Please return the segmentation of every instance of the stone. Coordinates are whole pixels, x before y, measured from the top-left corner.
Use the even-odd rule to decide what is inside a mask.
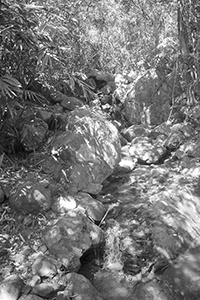
[[[74,97],[69,97],[65,95],[64,94],[63,99],[61,103],[61,106],[66,109],[71,111],[78,107],[79,107],[83,106],[83,102],[80,100]]]
[[[17,300],[23,288],[24,284],[22,279],[17,275],[10,275],[1,282],[0,287],[0,299],[4,300]]]
[[[114,174],[119,175],[120,173],[120,175],[129,173],[134,169],[136,165],[137,159],[136,159],[129,157],[125,157],[121,159],[121,160],[115,169],[113,173]]]
[[[175,292],[176,292],[182,295],[182,299],[191,299],[198,300],[200,295],[200,245],[198,245],[190,249],[184,254],[180,255],[180,256],[175,264],[169,266],[169,267],[160,278],[169,284]]]
[[[51,205],[51,197],[50,192],[39,183],[33,180],[27,180],[15,187],[12,192],[9,199],[10,206],[16,211],[20,213],[29,214],[29,213],[33,214],[37,214],[41,212],[47,211],[50,209]]]
[[[78,207],[82,207],[85,211],[87,216],[88,216],[93,220],[99,222],[100,222],[104,215],[106,211],[105,206],[99,201],[93,198],[89,194],[81,192],[79,192],[78,194],[77,192],[76,198],[75,196],[78,206]]]
[[[77,205],[76,199],[72,196],[66,193],[67,192],[62,192],[60,195],[56,195],[54,198],[52,207],[51,208],[53,212],[58,213],[63,213],[72,210],[76,209]]]
[[[68,286],[63,292],[59,292],[57,297],[56,300],[67,300],[67,297],[72,298],[76,295],[75,299],[80,300],[86,299],[89,300],[103,300],[98,292],[93,286],[90,281],[83,276],[83,275],[75,273],[70,273],[65,276]]]
[[[97,245],[103,242],[103,231],[97,226],[93,223],[85,216],[77,212],[71,212],[65,213],[65,216],[53,221],[43,232],[43,241],[49,250],[68,270],[73,271],[78,271],[80,266],[80,262],[79,258],[83,255],[84,252],[93,246]]]
[[[53,262],[48,259],[47,258],[43,256],[39,256],[33,264],[32,266],[32,270],[33,274],[39,275],[41,277],[46,277],[51,278],[55,276],[57,272],[57,269]]]
[[[33,287],[38,284],[41,283],[41,279],[39,275],[33,275],[31,279],[28,281],[28,285],[32,287]]]
[[[126,129],[121,131],[121,135],[129,142],[130,142],[136,137],[147,136],[148,132],[146,128],[142,125],[133,125],[131,126]]]
[[[158,143],[157,143],[151,139],[147,137],[140,137],[142,138],[136,137],[131,143],[129,150],[130,155],[137,158],[139,160],[146,163],[150,164],[158,162],[163,156],[164,155],[166,151],[165,147],[162,146],[162,142],[161,144],[159,140]]]
[[[111,122],[107,121],[101,113],[94,110],[84,107],[75,110],[71,112],[68,120],[68,127],[66,132],[58,133],[53,143],[52,152],[57,155],[58,159],[63,160],[63,165],[67,163],[66,167],[63,166],[63,170],[65,171],[69,193],[73,195],[80,191],[89,193],[90,194],[98,194],[102,188],[102,183],[107,177],[111,175],[115,167],[121,158],[121,147],[118,130],[116,128]]]
[[[33,294],[37,294],[35,295],[41,296],[41,297],[46,299],[55,297],[60,288],[60,285],[56,283],[41,283],[34,286],[31,292]]]
[[[184,140],[184,136],[182,132],[178,131],[172,131],[167,139],[165,140],[164,145],[167,149],[174,150],[178,148]]]
[[[125,116],[129,123],[133,125],[141,124],[142,123],[146,125],[158,125],[167,120],[169,116],[170,110],[170,105],[173,93],[174,98],[180,93],[180,86],[176,85],[175,89],[171,89],[173,85],[171,81],[173,76],[169,78],[165,73],[164,78],[157,72],[157,70],[153,68],[147,71],[139,77],[137,79],[132,85],[129,91],[126,95],[124,105],[125,106],[124,110]]]

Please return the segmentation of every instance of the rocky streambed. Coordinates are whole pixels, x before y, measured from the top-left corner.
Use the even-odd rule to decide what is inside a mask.
[[[199,237],[200,229],[200,196],[199,179],[200,175],[198,126],[188,122],[170,125],[165,122],[153,129],[140,125],[134,125],[122,131],[120,135],[115,126],[100,114],[85,107],[73,111],[67,118],[68,128],[57,134],[54,139],[49,139],[45,151],[38,152],[27,168],[22,164],[1,173],[0,210],[0,299],[23,300],[40,300],[44,299],[61,300],[115,300],[144,300],[148,299],[159,300],[200,299],[200,241]]]

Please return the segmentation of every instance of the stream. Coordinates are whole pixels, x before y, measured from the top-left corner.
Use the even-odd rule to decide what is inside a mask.
[[[199,213],[196,205],[189,203],[196,198],[193,194],[195,187],[194,178],[180,171],[177,162],[169,159],[164,165],[138,165],[131,173],[112,175],[105,184],[101,194],[97,199],[103,203],[108,209],[108,213],[102,225],[106,235],[105,244],[97,249],[89,250],[81,259],[82,266],[79,272],[89,279],[101,295],[104,300],[184,300],[200,299],[200,279],[199,264],[200,252],[198,247],[199,235]],[[187,251],[192,248],[197,250],[192,252]]]

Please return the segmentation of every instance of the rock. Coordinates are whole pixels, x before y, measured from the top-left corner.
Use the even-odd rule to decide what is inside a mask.
[[[41,296],[41,297],[46,299],[55,297],[60,288],[61,288],[59,284],[55,283],[41,283],[39,284],[34,286],[31,292],[31,293],[36,295]]]
[[[124,157],[119,163],[115,169],[113,173],[114,174],[118,175],[121,174],[125,174],[129,173],[134,169],[136,165],[137,159],[134,160],[133,158],[129,157]]]
[[[73,212],[69,212],[63,217],[55,221],[44,230],[43,235],[43,243],[47,246],[51,253],[55,255],[68,270],[77,271],[80,266],[80,262],[79,258],[83,255],[83,253],[91,247],[100,244],[103,240],[103,233],[101,229],[94,224],[84,216],[80,214]]]
[[[47,174],[52,176],[53,179],[57,182],[58,182],[62,179],[60,178],[64,178],[62,170],[62,167],[56,159],[51,156],[46,155],[43,160],[42,160],[40,165],[42,169],[43,172]]]
[[[129,142],[130,142],[136,137],[140,137],[147,136],[148,132],[146,128],[142,125],[133,125],[129,127],[121,132],[121,135]]]
[[[130,146],[129,151],[130,155],[137,158],[138,159],[142,162],[150,164],[158,162],[163,156],[165,154],[166,150],[158,140],[158,143],[152,141],[150,138],[146,137],[140,137],[142,138],[136,137],[138,138],[133,139]]]
[[[138,137],[145,136],[149,133],[148,132],[147,128],[143,127],[145,126],[141,124],[142,125],[133,125],[129,127],[124,131],[123,132],[123,136],[130,142],[134,139],[132,138]]]
[[[184,140],[184,136],[182,132],[178,131],[172,131],[167,139],[165,140],[164,145],[167,149],[174,150],[178,148]]]
[[[10,206],[15,210],[18,212],[28,214],[28,213],[37,214],[44,211],[48,211],[50,209],[51,203],[51,199],[50,192],[39,183],[38,183],[33,180],[28,180],[24,182],[15,187],[9,199]]]
[[[98,194],[101,190],[103,181],[110,175],[111,175],[115,167],[120,160],[121,156],[121,146],[118,132],[114,125],[105,119],[101,113],[88,109],[84,107],[84,108],[75,109],[70,115],[68,122],[68,131],[58,134],[54,141],[52,152],[56,154],[58,158],[67,163],[71,163],[71,166],[64,169],[67,177],[70,194],[75,194],[79,191],[86,192],[92,194]]]
[[[142,123],[148,125],[156,125],[160,124],[168,119],[170,110],[170,104],[172,97],[172,93],[175,97],[179,94],[180,90],[178,84],[174,90],[172,88],[173,84],[168,84],[171,80],[173,76],[169,78],[166,74],[163,79],[158,72],[154,69],[149,69],[135,81],[132,85],[132,87],[126,96],[125,103],[124,101],[125,108],[124,110],[126,118],[130,124],[135,125]]]
[[[49,124],[53,116],[53,113],[50,111],[46,109],[38,109],[36,115],[38,118],[42,119],[45,123]]]
[[[108,81],[106,85],[99,90],[101,91],[103,95],[108,95],[112,94],[115,90],[116,89],[116,85],[115,85],[114,81]]]
[[[116,300],[126,300],[124,299],[131,300],[143,300],[142,298],[138,299],[133,297],[133,289],[134,283],[130,284],[126,278],[122,278],[122,276],[120,276],[120,272],[103,272],[99,273],[95,276],[93,284],[96,290],[99,292],[103,299]]]
[[[120,139],[121,145],[122,147],[127,145],[128,142],[126,138],[124,138],[120,133]]]
[[[61,106],[66,109],[71,111],[78,107],[79,107],[83,106],[83,102],[80,100],[74,97],[69,97],[66,95],[65,95],[61,98],[63,99],[61,103]]]
[[[87,279],[82,275],[75,273],[70,273],[65,276],[68,284],[68,287],[63,291],[58,293],[56,300],[67,300],[67,296],[69,299],[74,297],[78,300],[86,299],[89,300],[103,300],[100,295],[95,289],[89,280]]]
[[[51,260],[46,258],[43,256],[39,256],[33,264],[32,266],[32,270],[33,274],[39,275],[41,277],[46,277],[51,278],[55,276],[57,272],[57,268],[56,267]]]
[[[0,299],[4,300],[16,300],[18,299],[24,285],[23,280],[17,275],[10,275],[10,276],[4,279],[0,285]]]
[[[21,142],[27,151],[33,151],[38,150],[40,146],[41,146],[45,139],[47,131],[48,131],[48,125],[42,120],[38,118],[36,118],[29,121],[23,122],[21,132]]]
[[[177,261],[174,265],[169,266],[161,277],[161,279],[168,283],[172,288],[175,292],[179,293],[182,297],[181,299],[191,299],[198,300],[200,296],[200,247],[198,244],[196,247],[192,248],[187,252],[179,257]]]
[[[44,300],[44,298],[42,298],[36,295],[28,294],[30,295],[25,295],[21,296],[18,300]]]
[[[33,287],[41,282],[41,280],[40,276],[36,275],[32,276],[32,278],[28,281],[28,285],[31,287]]]
[[[76,201],[74,197],[70,195],[65,192],[62,192],[61,194],[54,197],[54,202],[51,208],[53,212],[58,213],[63,213],[68,211],[73,210],[77,207],[77,205]]]
[[[183,298],[179,298],[175,291],[171,291],[166,285],[157,283],[157,280],[153,280],[147,283],[139,283],[136,288],[136,289],[133,294],[134,296],[133,300],[134,299],[139,300],[149,300],[147,299],[156,300],[172,300],[177,299],[175,300],[180,300]]]
[[[82,207],[85,211],[87,216],[88,216],[93,220],[99,222],[100,222],[104,215],[106,211],[105,206],[99,201],[92,198],[89,194],[81,192],[80,192],[78,193],[77,193],[76,197],[75,197],[79,207]]]

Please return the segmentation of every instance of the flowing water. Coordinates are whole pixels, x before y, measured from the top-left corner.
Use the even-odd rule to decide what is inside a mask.
[[[104,223],[103,228],[105,232],[105,244],[98,249],[92,250],[85,254],[82,260],[82,266],[79,272],[88,278],[99,292],[104,300],[200,300],[200,294],[200,271],[200,249],[185,255],[180,262],[179,257],[184,253],[191,241],[191,236],[194,237],[194,232],[200,235],[196,228],[199,216],[195,209],[193,209],[193,215],[188,217],[185,211],[189,211],[188,201],[185,209],[183,209],[184,213],[180,212],[180,200],[177,194],[177,187],[180,188],[180,178],[172,171],[172,175],[166,176],[166,182],[163,183],[163,175],[167,173],[167,168],[143,166],[135,170],[128,175],[122,176],[118,178],[111,178],[110,183],[103,191],[102,195],[98,199],[108,207],[111,207]],[[181,221],[177,226],[177,232],[171,230],[173,226],[177,221],[174,211],[178,211],[178,216]],[[167,207],[171,209],[170,202],[172,197],[174,210],[163,212],[163,206],[167,201]],[[188,228],[196,227],[189,235],[189,229],[184,231],[185,224],[189,223]],[[184,199],[189,199],[189,192]],[[156,173],[162,176],[151,176]],[[168,193],[167,200],[163,197]],[[182,206],[184,206],[182,198]],[[179,229],[182,225],[183,229]]]

